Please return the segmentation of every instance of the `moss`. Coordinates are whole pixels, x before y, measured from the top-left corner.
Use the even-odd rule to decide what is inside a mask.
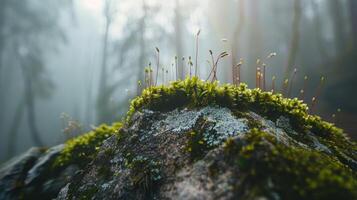
[[[194,161],[199,159],[203,157],[210,148],[204,139],[202,132],[196,131],[191,131],[187,133],[187,137],[188,137],[186,148],[187,152],[189,152],[191,160]]]
[[[86,165],[89,161],[93,159],[97,152],[103,141],[109,137],[114,134],[118,134],[118,132],[122,125],[121,123],[114,123],[112,126],[102,125],[94,130],[82,135],[69,140],[65,144],[64,148],[58,157],[54,160],[53,166],[55,169],[57,168],[66,166],[70,164],[76,164],[82,167]]]
[[[207,131],[207,129],[210,125],[206,118],[200,117],[196,123],[194,128],[186,133],[187,141],[187,143],[185,147],[186,151],[190,154],[191,161],[195,161],[202,158],[207,152],[209,150],[213,148],[213,146],[210,146],[207,142],[205,137],[204,136],[204,131]]]
[[[256,129],[254,129],[241,140],[230,139],[225,142],[224,146],[227,162],[233,162],[238,166],[239,174],[243,179],[240,185],[237,185],[237,191],[245,192],[240,188],[250,185],[258,186],[259,190],[254,190],[257,195],[263,195],[272,198],[273,193],[277,194],[283,199],[357,199],[357,177],[355,172],[337,160],[322,153],[316,151],[293,147],[288,147],[277,142],[274,137]]]
[[[161,169],[161,163],[158,161],[153,160],[146,157],[141,156],[137,156],[128,160],[127,165],[125,166],[131,170],[130,177],[130,181],[131,181],[134,188],[138,189],[143,192],[146,196],[152,196],[155,187],[162,178]]]
[[[93,199],[93,198],[95,195],[99,190],[97,186],[93,184],[89,186],[87,186],[89,187],[84,190],[86,191],[82,191],[82,194],[80,198],[78,199],[82,200],[86,200]]]
[[[182,81],[176,81],[167,86],[160,86],[147,88],[143,91],[141,96],[135,98],[131,103],[127,116],[127,122],[130,123],[131,116],[137,111],[145,108],[155,110],[164,111],[182,107],[200,107],[210,105],[217,105],[227,107],[233,110],[238,110],[242,111],[251,110],[258,113],[271,120],[275,120],[282,115],[288,117],[293,128],[302,133],[309,130],[320,137],[327,138],[333,141],[333,145],[343,150],[352,148],[347,146],[353,145],[352,149],[357,149],[357,144],[348,140],[343,131],[332,124],[324,121],[319,116],[308,115],[308,106],[296,98],[293,99],[285,98],[280,94],[273,94],[270,92],[264,92],[259,89],[248,89],[244,83],[237,86],[226,84],[221,86],[216,82],[206,82],[201,80],[196,77],[192,78],[188,78]],[[353,156],[353,152],[343,151],[348,156]],[[250,125],[260,127],[256,122]]]

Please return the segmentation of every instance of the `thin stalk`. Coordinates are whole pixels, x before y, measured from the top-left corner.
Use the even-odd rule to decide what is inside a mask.
[[[274,93],[275,91],[275,82],[276,78],[274,75],[272,78],[272,88],[271,92]]]
[[[263,78],[263,91],[267,90],[266,89],[266,64],[263,63],[263,76],[262,74]]]
[[[241,81],[241,67],[243,63],[243,61],[241,58],[240,61],[237,66],[237,85],[239,85]]]
[[[151,65],[151,63],[149,63],[149,87],[151,87],[153,83],[153,76],[152,75],[153,71]]]
[[[292,75],[288,91],[288,97],[291,97],[292,87],[293,89],[293,83],[295,79],[297,72],[297,68],[295,68]]]
[[[289,79],[285,79],[283,83],[282,90],[282,92],[281,92],[284,97],[286,94],[287,88],[289,83]]]
[[[311,112],[312,114],[318,102],[318,100],[320,96],[321,91],[325,81],[325,78],[322,76],[320,79],[320,83],[316,90],[314,97],[312,98],[311,107]]]
[[[195,65],[195,76],[197,76],[198,64],[198,46],[199,48],[198,44],[199,40],[198,42],[199,38],[200,31],[199,29],[196,35],[196,50]]]
[[[158,47],[156,47],[157,55],[157,64],[156,77],[154,78],[156,78],[155,82],[155,86],[157,86],[158,78],[159,71],[160,61],[160,51]]]
[[[305,99],[305,94],[307,86],[308,78],[308,76],[304,76],[304,80],[303,87],[300,91],[300,99],[303,100]]]
[[[214,59],[212,50],[209,50],[209,51],[211,58],[212,64],[209,66],[211,66],[211,70],[207,79],[205,80],[208,81],[212,74],[214,70],[214,66],[215,68],[214,63]]]
[[[189,62],[188,60],[189,70],[189,76],[191,79],[192,75],[192,59],[190,55],[189,58]]]
[[[182,57],[182,67],[183,73],[185,77],[183,78],[186,78],[186,74],[185,71],[186,67],[185,66],[185,57]]]
[[[179,57],[175,56],[175,69],[176,75],[175,79],[178,80],[178,58]]]

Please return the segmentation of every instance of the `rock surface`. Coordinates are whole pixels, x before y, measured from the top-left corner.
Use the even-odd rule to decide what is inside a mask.
[[[32,148],[23,154],[9,161],[2,166],[0,172],[0,199],[50,199],[56,197],[59,190],[66,184],[77,169],[75,166],[68,166],[59,172],[51,171],[51,165],[54,160],[63,149],[63,145],[59,145],[49,149],[39,148]]]
[[[357,199],[356,170],[356,151],[352,149],[352,154],[340,156],[326,140],[310,131],[302,132],[293,128],[288,117],[282,116],[275,119],[268,119],[252,111],[242,112],[218,106],[207,106],[199,108],[178,108],[171,111],[157,111],[145,109],[135,112],[130,121],[119,130],[119,134],[110,136],[98,149],[98,153],[92,161],[82,168],[70,165],[54,173],[47,170],[63,146],[54,147],[48,150],[32,149],[20,158],[0,170],[0,199],[12,199],[34,197],[38,194],[43,195],[41,199],[56,198],[60,200],[69,199],[230,199],[315,199],[324,198]]]

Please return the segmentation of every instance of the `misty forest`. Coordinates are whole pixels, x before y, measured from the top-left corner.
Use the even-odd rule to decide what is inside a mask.
[[[343,195],[347,199],[357,199],[357,94],[353,88],[357,85],[357,0],[169,0],[165,1],[153,0],[0,0],[0,166],[9,166],[0,171],[0,186],[9,190],[0,191],[0,199],[36,199],[39,193],[46,199],[149,199],[255,199],[262,197],[269,199],[326,199]],[[290,174],[292,170],[268,168],[272,165],[286,165],[302,171]],[[64,181],[60,178],[73,175],[80,168],[81,176]],[[267,159],[257,152],[265,149],[274,153]],[[251,178],[259,172],[259,166],[267,166],[259,179]],[[227,177],[229,173],[238,182],[231,186]],[[22,164],[6,164],[20,156]],[[197,163],[208,168],[208,173],[198,169]],[[23,173],[14,178],[14,167]],[[305,174],[309,177],[303,180],[295,174]],[[256,169],[253,174],[249,171],[244,171],[246,167]],[[60,184],[54,186],[44,177]],[[238,164],[230,162],[234,154]],[[180,172],[187,169],[185,178]],[[268,173],[280,178],[269,178]],[[117,144],[109,139],[115,136]],[[287,190],[286,185],[295,185]],[[284,152],[276,156],[275,151]],[[199,174],[203,180],[195,179]]]

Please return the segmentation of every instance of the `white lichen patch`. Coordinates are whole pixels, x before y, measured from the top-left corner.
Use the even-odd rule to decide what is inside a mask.
[[[244,133],[248,131],[247,121],[248,120],[244,118],[238,119],[232,115],[231,111],[227,108],[207,107],[206,107],[201,110],[202,115],[207,116],[208,121],[209,120],[215,122],[215,126],[213,128],[218,134],[222,135],[227,134],[231,136],[238,134]]]
[[[315,136],[313,133],[309,132],[307,134],[309,138],[312,142],[313,148],[316,150],[324,152],[330,154],[332,153],[330,149],[321,143],[319,141]]]
[[[185,110],[179,110],[177,109],[167,114],[167,117],[162,123],[165,127],[167,129],[177,133],[185,132],[193,128],[201,114],[200,115],[200,111],[184,109]]]
[[[190,110],[186,109],[180,110],[177,109],[165,114],[166,117],[164,119],[154,123],[152,127],[154,128],[149,132],[158,134],[163,132],[170,131],[178,134],[185,133],[190,130],[194,130],[199,120],[201,119],[205,120],[206,128],[203,134],[203,138],[208,145],[213,146],[218,145],[224,141],[229,137],[235,136],[249,131],[248,123],[247,119],[243,118],[236,118],[228,108],[208,106],[197,110]]]
[[[290,145],[293,143],[298,145],[304,148],[308,147],[304,144],[295,140],[289,136],[285,129],[281,128],[282,127],[283,127],[290,130],[290,131],[296,133],[293,135],[297,134],[291,127],[289,123],[289,119],[282,117],[278,118],[281,120],[277,120],[277,124],[272,121],[264,118],[257,114],[253,112],[249,112],[249,116],[260,123],[262,127],[262,131],[264,131],[274,136],[278,142],[282,143],[286,145]]]

